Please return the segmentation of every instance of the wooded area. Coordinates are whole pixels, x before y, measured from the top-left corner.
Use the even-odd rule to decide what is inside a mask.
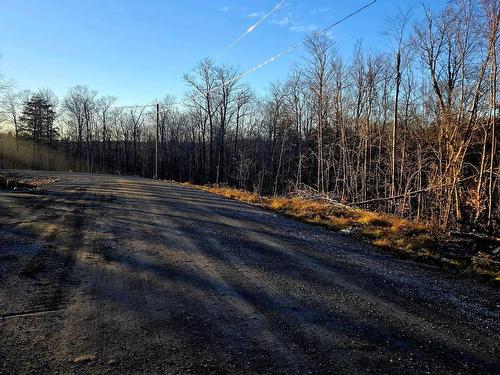
[[[219,65],[209,59],[202,60],[191,73],[183,76],[189,92],[179,102],[170,96],[149,106],[116,107],[116,98],[102,95],[84,86],[75,86],[60,100],[49,90],[34,92],[22,91],[5,84],[1,93],[1,112],[6,131],[0,135],[0,167],[67,170],[155,177],[155,151],[158,146],[158,178],[206,184],[224,184],[270,195],[281,195],[308,186],[340,202],[433,222],[442,227],[454,227],[465,224],[496,229],[500,209],[498,182],[500,168],[498,155],[497,64],[500,6],[499,0],[468,1],[454,1],[438,13],[426,8],[425,18],[413,24],[408,13],[401,13],[391,21],[391,52],[377,52],[358,44],[350,62],[340,58],[331,39],[323,34],[314,34],[305,41],[306,58],[292,69],[286,81],[273,83],[265,96],[259,97],[238,78],[239,72],[233,67]]]

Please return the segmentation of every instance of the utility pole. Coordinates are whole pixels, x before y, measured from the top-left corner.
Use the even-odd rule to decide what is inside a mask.
[[[401,57],[400,48],[399,48],[396,55],[396,67],[395,98],[394,105],[392,133],[391,146],[391,186],[390,195],[391,197],[397,195],[396,182],[396,142],[398,127],[398,105],[400,88],[401,74],[400,67],[401,61]]]
[[[155,179],[159,180],[158,169],[158,156],[159,136],[159,103],[156,103],[156,133],[155,152]]]

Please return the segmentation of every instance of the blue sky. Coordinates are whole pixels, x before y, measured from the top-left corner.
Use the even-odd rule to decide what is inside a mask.
[[[50,88],[59,96],[64,95],[70,86],[85,84],[103,94],[117,96],[120,104],[146,103],[169,94],[181,99],[186,89],[181,75],[191,70],[202,57],[216,57],[228,44],[244,32],[264,14],[277,4],[279,0],[84,0],[0,0],[0,73],[6,78],[14,80],[19,88],[34,89],[45,87]],[[217,61],[234,65],[243,71],[263,61],[300,40],[312,30],[324,27],[363,5],[368,0],[287,0],[281,7]],[[349,57],[357,40],[362,39],[363,45],[374,50],[388,48],[388,39],[383,33],[387,26],[387,17],[394,15],[399,7],[405,8],[413,6],[415,18],[422,14],[419,0],[378,0],[373,6],[333,29],[330,36],[335,42],[340,55]],[[291,54],[245,77],[245,81],[259,92],[263,92],[271,81],[285,78],[292,64],[303,60],[303,51],[299,49]]]

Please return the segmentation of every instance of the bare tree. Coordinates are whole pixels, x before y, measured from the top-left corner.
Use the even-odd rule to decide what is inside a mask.
[[[323,144],[323,133],[328,121],[328,98],[333,71],[332,66],[333,54],[331,41],[327,37],[322,34],[315,34],[306,40],[306,47],[310,54],[311,58],[306,69],[306,73],[310,89],[314,96],[316,116],[317,140],[317,187],[320,192],[325,192],[325,186]]]
[[[400,90],[402,70],[402,63],[401,65],[402,55],[406,47],[405,45],[406,29],[411,16],[411,13],[409,9],[404,11],[399,8],[396,16],[389,20],[391,30],[387,33],[394,39],[395,48],[394,95],[393,118],[391,142],[391,182],[390,195],[393,196],[397,194],[396,185],[396,163],[398,120],[398,111]]]

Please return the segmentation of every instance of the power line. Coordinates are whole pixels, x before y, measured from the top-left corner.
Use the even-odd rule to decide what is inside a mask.
[[[296,42],[297,43],[266,60],[261,63],[256,65],[248,70],[238,75],[227,82],[216,86],[202,94],[206,95],[213,91],[232,83],[253,72],[275,61],[294,50],[303,45],[303,41]],[[378,0],[372,0],[372,1],[345,16],[339,20],[320,30],[313,33],[309,38],[325,33],[337,25],[352,17],[367,8],[374,4]]]
[[[236,76],[224,83],[216,86],[205,92],[200,93],[203,95],[207,95],[218,89],[226,86],[263,67],[277,60],[303,45],[303,41],[299,41],[293,45],[259,64]],[[354,11],[324,28],[313,33],[309,38],[325,33],[334,27],[359,13],[374,4],[378,0],[373,0]],[[113,107],[114,108],[143,108],[156,106],[156,104],[148,104],[150,105],[145,105]],[[277,6],[282,4],[286,0],[282,0]],[[265,17],[274,11],[271,10]],[[261,22],[261,18],[255,25]],[[163,110],[159,113],[165,112]]]
[[[153,108],[157,106],[156,102],[155,104],[135,105],[111,106],[110,109],[114,109],[118,110],[123,109],[138,109]],[[159,111],[159,113],[167,113],[173,109],[171,108],[178,107],[182,104],[175,102],[169,105],[165,105],[159,104],[161,108],[166,108]]]
[[[312,35],[323,33],[328,31],[335,26],[341,23],[347,19],[355,15],[374,4],[377,0],[374,0],[370,2],[361,7],[355,11],[347,15],[343,18],[337,21],[325,28],[319,31]]]
[[[254,24],[252,25],[242,34],[227,46],[214,58],[217,59],[223,55],[233,47],[247,35],[251,32],[261,23],[266,19],[286,2],[286,0],[282,0],[277,4],[267,13],[262,17]]]
[[[118,106],[114,106],[110,107],[113,109],[140,109],[149,107],[153,107],[157,105],[155,104],[147,104],[145,105],[130,105]]]

